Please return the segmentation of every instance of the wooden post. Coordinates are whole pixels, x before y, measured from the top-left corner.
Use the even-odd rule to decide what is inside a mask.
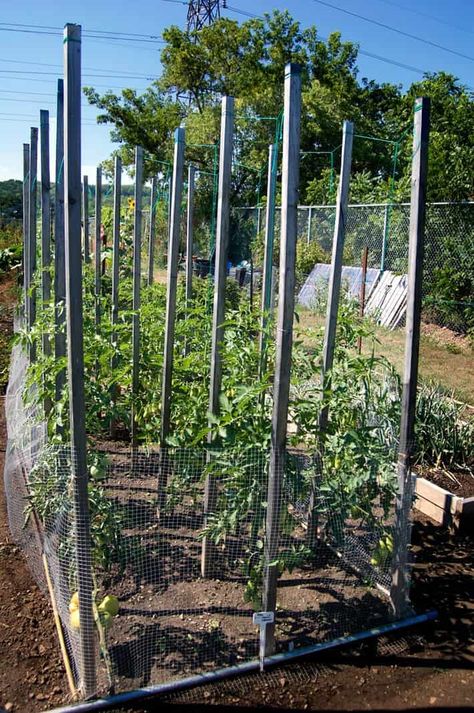
[[[266,337],[265,333],[268,320],[272,305],[272,285],[274,232],[275,200],[276,196],[277,158],[277,146],[273,144],[269,146],[266,214],[264,259],[262,282],[262,310],[260,328],[260,376],[262,376],[266,367]]]
[[[88,176],[84,174],[83,179],[83,251],[85,264],[90,262],[90,241],[89,218],[89,195]]]
[[[132,307],[133,311],[132,324],[132,402],[131,425],[131,438],[134,458],[138,442],[136,415],[136,400],[138,395],[139,385],[140,328],[140,316],[141,278],[141,240],[142,218],[143,176],[143,151],[142,147],[135,147],[135,196],[134,219],[133,266],[133,302]]]
[[[153,176],[151,187],[150,210],[149,242],[148,251],[148,286],[152,285],[154,280],[154,250],[155,246],[156,218],[157,188],[157,178]]]
[[[64,96],[63,79],[58,79],[57,92],[56,131],[55,187],[54,243],[55,241],[54,263],[55,335],[55,361],[66,358],[65,310],[66,306],[65,260],[64,191]],[[61,369],[56,374],[55,399],[58,403],[66,383],[66,369]],[[62,432],[62,427],[58,426],[58,433]]]
[[[122,163],[120,157],[116,156],[114,163],[114,194],[113,225],[112,260],[112,269],[111,322],[112,326],[111,339],[112,345],[114,349],[117,336],[115,328],[118,322],[119,298],[118,292],[119,284],[120,248],[120,229],[121,207],[121,181]],[[112,357],[111,366],[112,371],[116,368],[117,364],[115,350]]]
[[[195,167],[191,165],[188,168],[188,187],[187,216],[186,253],[186,306],[188,307],[192,299],[192,287],[193,265],[193,237],[194,227],[193,223],[194,217],[194,200],[195,178]]]
[[[37,170],[38,148],[38,128],[31,128],[30,143],[30,160],[29,183],[29,211],[28,228],[29,232],[28,247],[28,290],[27,303],[28,307],[27,312],[28,318],[27,322],[28,328],[30,332],[36,320],[36,291],[33,286],[37,263],[36,259],[37,247]],[[36,354],[35,344],[30,344],[29,352],[30,362],[35,362]]]
[[[422,298],[422,287],[428,156],[430,112],[430,100],[426,98],[416,98],[414,109],[414,125],[411,192],[409,253],[405,356],[398,464],[398,489],[396,507],[392,572],[391,599],[394,612],[397,618],[405,615],[409,608],[409,582],[408,549],[410,538],[410,514],[413,497],[411,463],[414,444],[414,428],[416,408]]]
[[[219,412],[219,398],[221,389],[222,367],[221,347],[224,336],[226,269],[229,235],[231,172],[233,145],[234,109],[234,100],[231,96],[222,98],[218,194],[214,283],[214,298],[212,331],[209,411],[213,416],[217,416]],[[215,552],[215,545],[208,537],[204,537],[202,542],[201,563],[201,573],[203,577],[209,577],[213,575]],[[217,497],[217,487],[214,477],[208,475],[205,483],[204,504],[205,523],[210,514],[214,511]],[[212,442],[209,436],[208,441]]]
[[[342,270],[342,260],[345,237],[352,156],[353,136],[353,123],[344,120],[341,159],[341,170],[336,205],[336,215],[331,266],[328,289],[328,298],[324,338],[321,380],[321,400],[331,385],[331,378],[330,374],[333,364],[338,309],[340,293]],[[315,488],[316,484],[314,481],[309,498],[308,517],[307,543],[310,548],[314,548],[317,538],[317,518],[315,512],[315,501],[316,497]],[[321,451],[323,447],[324,433],[326,429],[328,420],[328,406],[322,406],[318,421],[318,425],[321,436]]]
[[[299,65],[289,64],[285,67],[282,172],[280,262],[280,274],[275,374],[273,396],[272,435],[268,483],[265,552],[263,610],[275,612],[276,606],[278,570],[274,563],[278,553],[280,528],[281,490],[286,457],[286,445],[292,349],[297,231],[297,216],[299,193],[300,121],[301,111],[301,69]],[[265,656],[271,655],[275,650],[275,622],[266,625]]]
[[[368,253],[368,247],[366,246],[363,251],[362,255],[361,264],[361,274],[360,297],[360,302],[359,313],[360,317],[364,317],[365,304],[366,282],[367,273]],[[359,336],[358,341],[358,353],[361,354],[362,346],[362,336]]]
[[[29,260],[28,256],[29,242],[29,178],[30,146],[26,142],[23,146],[23,199],[22,214],[23,236],[23,289],[24,293],[23,298],[23,314],[26,326],[28,317],[27,312],[29,281]]]
[[[66,269],[67,332],[69,396],[71,432],[71,469],[74,499],[74,525],[77,581],[78,586],[80,625],[79,634],[80,646],[79,667],[82,693],[86,698],[96,693],[96,655],[95,628],[93,612],[93,591],[86,449],[83,344],[82,266],[81,251],[81,97],[81,29],[79,25],[66,24],[64,32],[65,113],[64,139],[65,166],[65,227]]]
[[[180,216],[183,182],[185,139],[185,128],[177,128],[175,134],[175,138],[171,195],[171,207],[168,246],[167,288],[162,386],[161,417],[161,430],[160,435],[161,455],[160,468],[158,480],[158,500],[157,513],[159,517],[165,503],[168,472],[167,441],[170,434],[171,397],[172,385],[174,337],[175,329],[178,265],[180,234]]]
[[[307,244],[309,245],[311,241],[312,221],[312,207],[308,207],[308,215],[307,236]]]
[[[101,298],[101,220],[102,192],[102,171],[99,165],[96,170],[95,205],[95,231],[94,254],[95,280],[94,284],[95,304],[95,319],[96,333],[99,334],[100,330],[100,326],[101,306],[100,302]]]
[[[41,267],[42,289],[42,311],[49,306],[51,295],[51,277],[50,273],[51,259],[51,236],[50,165],[49,142],[49,112],[41,109],[40,118],[41,194]],[[42,333],[42,351],[45,356],[49,356],[51,352],[50,335],[46,332]],[[51,411],[51,399],[47,396],[44,400],[44,412],[47,417]]]

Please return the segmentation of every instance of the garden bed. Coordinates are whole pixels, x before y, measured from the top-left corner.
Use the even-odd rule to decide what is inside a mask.
[[[467,530],[474,522],[474,477],[469,473],[458,473],[453,474],[434,468],[418,468],[416,480],[416,499],[415,506],[418,510],[431,518],[439,524]]]

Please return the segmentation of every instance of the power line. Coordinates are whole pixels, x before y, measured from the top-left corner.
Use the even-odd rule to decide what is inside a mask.
[[[101,39],[117,40],[134,42],[157,43],[164,43],[163,39],[156,35],[115,31],[111,31],[91,29],[89,30],[83,27],[83,37],[93,37]],[[0,23],[0,31],[17,32],[31,34],[62,35],[63,27],[35,25],[20,23]]]
[[[445,20],[436,16],[423,12],[412,7],[405,6],[391,0],[378,0],[378,1],[390,6],[403,10],[434,21],[451,28],[471,34],[474,34],[472,30],[467,27],[464,27],[448,22]]]
[[[31,77],[16,76],[14,77],[5,77],[5,79],[9,79],[17,81],[26,81],[40,83],[52,84],[51,80],[47,79],[38,79]],[[95,88],[108,89],[122,90],[131,88],[130,85],[126,86],[106,85],[97,84],[93,83]],[[147,87],[131,87],[137,91],[146,91]],[[58,77],[60,73],[53,75]],[[84,85],[83,83],[82,88],[89,85]],[[125,76],[124,79],[128,79]]]
[[[85,73],[81,76],[90,78],[135,79],[144,79],[148,81],[155,81],[156,77],[147,77],[143,75],[131,75],[126,77],[123,75],[117,74],[113,75],[101,74],[93,74]],[[0,74],[13,74],[15,75],[20,74],[33,75],[40,75],[57,76],[57,72],[38,71],[22,70],[10,70],[0,69]]]
[[[50,63],[38,62],[5,58],[0,58],[0,62],[19,64],[23,64],[39,66],[51,67],[60,68],[62,69],[63,65],[59,64]],[[111,72],[116,75],[117,69],[108,69],[93,67],[83,67],[82,69],[86,71],[90,71]],[[134,75],[130,72],[126,70],[119,70],[124,72],[124,76],[128,74],[136,78],[140,76],[140,78],[147,79],[145,75]]]
[[[474,57],[467,55],[427,39],[404,31],[392,26],[367,17],[332,4],[323,0],[313,0],[313,2],[338,11],[361,20],[403,36],[444,51],[449,53],[474,62]]]

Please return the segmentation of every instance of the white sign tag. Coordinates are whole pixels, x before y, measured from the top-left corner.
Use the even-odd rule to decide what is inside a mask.
[[[274,614],[273,610],[268,612],[257,612],[253,614],[253,623],[256,625],[265,625],[269,623],[274,623]]]

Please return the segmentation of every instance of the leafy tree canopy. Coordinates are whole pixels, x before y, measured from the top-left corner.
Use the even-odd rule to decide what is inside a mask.
[[[268,145],[275,140],[281,116],[284,67],[288,61],[301,63],[303,71],[302,151],[307,152],[301,164],[301,202],[333,202],[340,156],[341,125],[344,118],[354,121],[356,134],[385,138],[387,143],[359,137],[354,140],[353,170],[354,174],[353,198],[362,201],[407,200],[409,193],[413,102],[416,96],[430,96],[432,101],[429,183],[429,200],[463,200],[474,197],[474,95],[453,76],[442,72],[428,75],[404,92],[400,87],[359,77],[357,63],[358,45],[343,40],[337,31],[322,41],[315,26],[305,29],[287,12],[275,11],[261,19],[252,19],[242,23],[224,18],[192,35],[173,25],[163,33],[166,44],[162,52],[163,75],[142,94],[128,88],[118,96],[111,93],[100,95],[92,88],[84,89],[89,101],[100,109],[99,122],[112,124],[112,139],[117,142],[125,165],[132,165],[134,145],[142,145],[147,152],[146,172],[166,178],[166,162],[171,162],[174,130],[184,121],[187,132],[187,159],[203,170],[200,177],[202,211],[211,204],[212,178],[205,173],[213,170],[216,144],[219,138],[220,98],[224,93],[236,98],[235,162],[233,177],[233,205],[255,203],[259,192],[264,190]],[[326,151],[333,151],[334,171],[330,172],[330,154]]]

